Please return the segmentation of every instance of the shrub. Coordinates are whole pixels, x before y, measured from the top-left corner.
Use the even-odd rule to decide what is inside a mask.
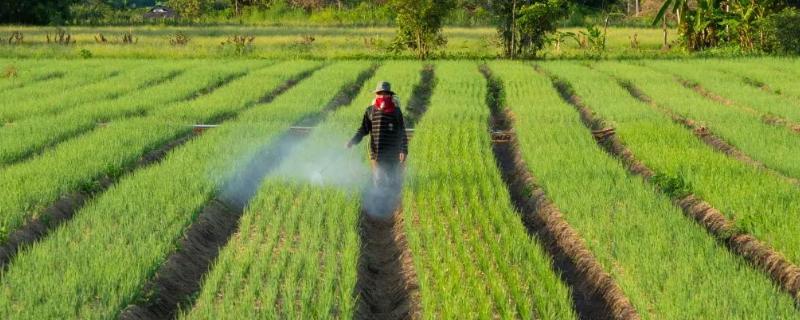
[[[800,54],[800,12],[793,8],[788,8],[769,17],[766,22],[764,28],[765,38],[765,50],[770,51],[788,54]]]

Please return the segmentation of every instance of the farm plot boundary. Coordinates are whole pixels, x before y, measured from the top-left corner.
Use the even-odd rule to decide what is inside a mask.
[[[670,190],[668,186],[662,186],[655,180],[657,174],[636,158],[634,154],[616,137],[613,127],[608,126],[587,106],[582,102],[579,96],[575,94],[570,84],[540,69],[539,70],[551,78],[554,88],[561,94],[563,99],[575,108],[586,128],[591,131],[599,146],[621,161],[631,173],[640,176],[659,190],[670,196],[675,204],[688,216],[704,227],[713,236],[733,252],[739,255],[766,274],[781,288],[790,294],[800,304],[800,268],[783,257],[783,255],[751,235],[738,230],[733,223],[718,210],[693,194],[676,194]]]

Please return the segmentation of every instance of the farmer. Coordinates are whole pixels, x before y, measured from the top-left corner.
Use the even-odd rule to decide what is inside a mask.
[[[370,148],[370,157],[373,174],[373,181],[377,187],[386,182],[397,182],[401,167],[404,163],[408,152],[407,147],[408,142],[404,124],[403,115],[401,111],[399,102],[391,88],[390,82],[379,82],[375,92],[376,96],[372,103],[366,110],[360,127],[353,138],[347,144],[347,149],[357,144],[367,135],[371,135]]]

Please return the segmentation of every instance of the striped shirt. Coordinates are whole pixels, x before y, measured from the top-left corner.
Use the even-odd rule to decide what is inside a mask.
[[[392,112],[385,112],[374,105],[367,108],[362,119],[362,124],[351,141],[355,144],[359,143],[366,135],[370,134],[370,159],[380,161],[398,161],[400,153],[408,154],[408,142],[402,113],[398,101],[394,99],[395,107]]]

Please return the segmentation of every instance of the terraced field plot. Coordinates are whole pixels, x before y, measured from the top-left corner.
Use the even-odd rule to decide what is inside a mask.
[[[9,319],[94,319],[393,318],[704,319],[800,318],[800,130],[799,62],[766,57],[762,59],[618,62],[406,61],[202,60],[2,61],[14,65],[18,75],[0,80],[0,315]],[[376,189],[371,180],[366,147],[345,148],[373,97],[373,86],[381,80],[392,81],[411,137],[401,185]]]

